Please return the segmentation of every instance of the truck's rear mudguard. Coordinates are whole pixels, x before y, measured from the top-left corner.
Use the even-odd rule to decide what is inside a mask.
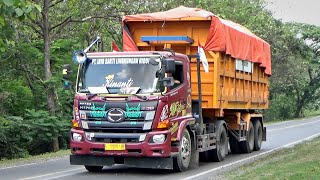
[[[267,135],[266,128],[267,127],[263,127],[262,138],[263,141],[266,141],[267,138],[265,137],[267,136],[266,133]]]

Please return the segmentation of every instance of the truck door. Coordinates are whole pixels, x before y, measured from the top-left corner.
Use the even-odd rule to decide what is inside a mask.
[[[174,78],[174,82],[175,82],[173,86],[169,88],[169,92],[170,96],[169,101],[169,117],[174,117],[185,116],[187,113],[187,105],[188,89],[189,84],[187,81],[185,73],[185,69],[184,65],[182,61],[176,60],[175,64],[176,66],[176,72],[170,75]]]

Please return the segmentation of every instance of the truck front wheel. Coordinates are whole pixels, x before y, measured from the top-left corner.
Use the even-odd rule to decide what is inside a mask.
[[[103,166],[86,166],[85,164],[85,169],[86,167],[87,171],[92,172],[101,172],[103,168]]]
[[[192,150],[190,134],[189,133],[186,129],[184,129],[182,138],[181,139],[179,145],[179,152],[178,156],[173,158],[173,170],[179,172],[180,172],[184,171],[188,169],[190,163]]]

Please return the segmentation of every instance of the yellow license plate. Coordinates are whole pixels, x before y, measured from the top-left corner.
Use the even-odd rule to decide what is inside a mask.
[[[107,143],[109,144],[105,144],[105,150],[125,150],[125,144],[121,143]]]

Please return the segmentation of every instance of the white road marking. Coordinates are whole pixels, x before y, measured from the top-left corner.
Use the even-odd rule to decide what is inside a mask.
[[[60,160],[65,157],[60,157],[62,158],[53,159],[42,161],[32,163],[17,165],[11,166],[0,168],[0,170],[3,170],[12,168],[16,168],[20,167],[33,165],[43,163],[47,163],[45,162],[51,161],[49,162],[54,161]]]
[[[61,178],[68,176],[74,175],[80,173],[78,172],[73,172],[75,173],[70,173],[61,175],[48,178],[45,179],[48,180],[49,180]]]
[[[320,122],[320,120],[316,120],[318,121],[314,121],[300,124],[286,127],[274,129],[268,130],[268,132],[270,132],[280,130],[293,128],[306,125],[315,123]]]
[[[27,180],[41,178],[48,176],[50,176],[54,175],[68,172],[72,171],[81,170],[79,169],[84,169],[82,166],[81,168],[71,169],[63,171],[60,171],[52,173],[45,174],[36,176],[29,177],[20,179],[18,180]]]
[[[20,165],[11,166],[2,168],[0,168],[0,170],[4,170],[7,169],[20,167],[32,165],[42,163],[40,162],[35,162],[37,163],[32,163]]]
[[[190,180],[196,178],[197,178],[206,174],[211,173],[218,170],[229,167],[233,165],[235,165],[252,159],[256,158],[260,156],[266,155],[278,150],[294,146],[295,145],[305,141],[310,140],[319,136],[320,136],[320,133],[318,133],[303,139],[293,142],[287,144],[276,148],[268,151],[266,151],[256,155],[242,159],[219,167],[202,172],[192,176],[186,177],[188,178],[184,178],[181,180]]]

